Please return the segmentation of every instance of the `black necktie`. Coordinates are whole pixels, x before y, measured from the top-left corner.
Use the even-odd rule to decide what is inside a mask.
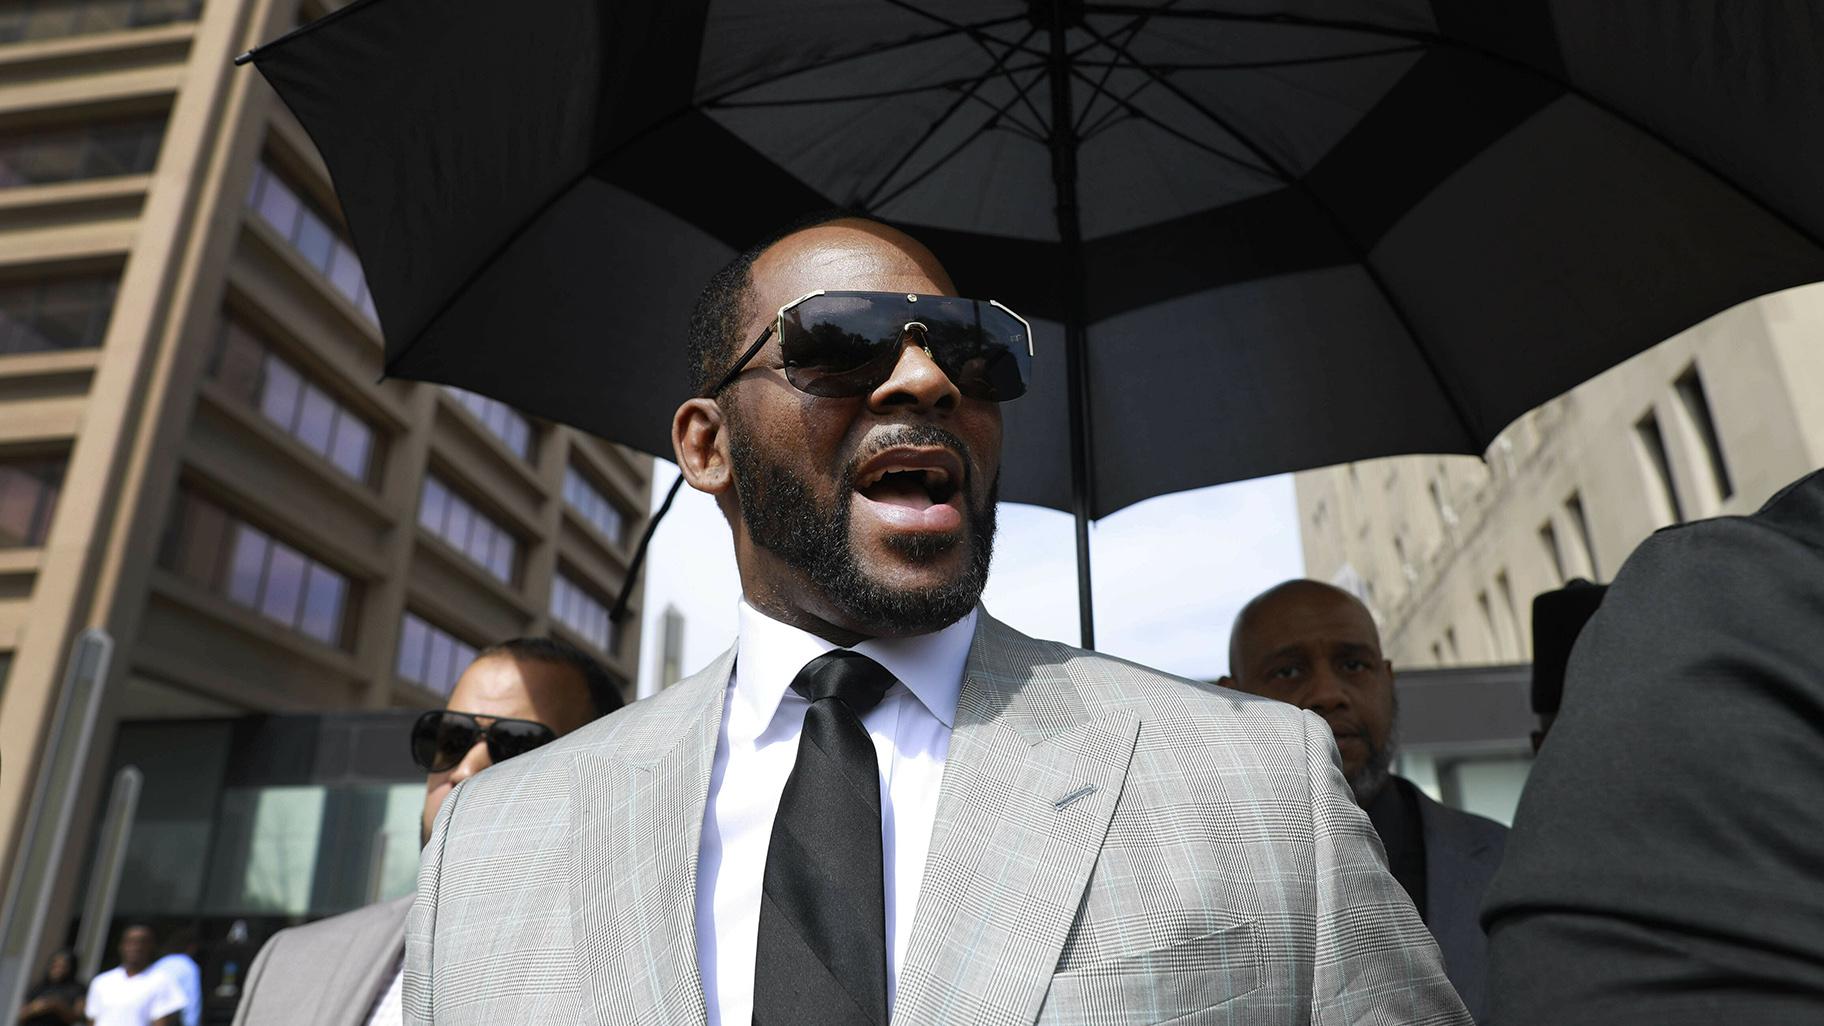
[[[859,653],[836,649],[809,662],[790,686],[811,703],[804,722],[796,763],[785,785],[771,835],[763,880],[754,986],[754,1023],[758,1026],[885,1025],[887,1017],[886,958],[880,781],[875,748],[860,718],[875,706],[896,680],[884,667]]]

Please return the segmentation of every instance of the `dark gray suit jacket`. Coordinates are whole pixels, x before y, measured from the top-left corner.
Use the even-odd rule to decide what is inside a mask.
[[[280,931],[262,946],[248,974],[233,1026],[364,1026],[373,1004],[390,983],[403,955],[405,921],[413,898],[409,895],[393,901],[372,905],[321,921]]]
[[[1788,488],[1752,517],[1719,518],[1661,531],[1644,542],[1617,575],[1600,609],[1579,637],[1568,666],[1562,710],[1533,770],[1487,904],[1492,1022],[1504,1026],[1824,1023],[1824,473],[1820,471]]]
[[[1484,894],[1502,858],[1508,828],[1492,820],[1444,806],[1416,788],[1426,860],[1426,923],[1441,949],[1448,977],[1471,1014],[1479,1023],[1486,1015],[1487,944],[1478,918]]]

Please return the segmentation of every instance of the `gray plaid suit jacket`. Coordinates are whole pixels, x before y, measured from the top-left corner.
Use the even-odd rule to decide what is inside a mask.
[[[1442,968],[1437,947],[1386,866],[1379,842],[1343,782],[1329,732],[1317,718],[1287,705],[1160,674],[1120,660],[1027,637],[982,615],[967,664],[923,882],[893,1012],[895,1024],[1469,1024]],[[706,1006],[695,957],[695,865],[733,651],[693,677],[539,750],[475,776],[447,798],[425,856],[408,926],[404,992],[407,1022],[447,1024],[704,1023]]]

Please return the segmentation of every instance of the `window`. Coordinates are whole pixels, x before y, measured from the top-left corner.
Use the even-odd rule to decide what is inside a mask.
[[[408,611],[403,616],[395,670],[399,677],[442,695],[449,695],[461,673],[476,659],[477,649]]]
[[[1445,639],[1449,652],[1451,658],[1453,662],[1460,660],[1461,656],[1454,625],[1446,628],[1445,635]]]
[[[210,368],[210,375],[248,406],[357,481],[371,482],[376,464],[376,428],[332,398],[269,347],[265,341],[232,318],[224,323],[220,342]]]
[[[124,30],[196,19],[202,0],[25,0],[6,4],[0,10],[0,44]]]
[[[256,167],[247,202],[249,207],[267,224],[280,234],[295,251],[326,277],[332,287],[362,311],[369,321],[377,324],[378,320],[358,259],[353,250],[333,227],[330,219],[319,212],[266,163]]]
[[[100,347],[111,316],[118,281],[112,275],[56,278],[0,284],[0,354],[25,353]]]
[[[1434,665],[1441,666],[1444,664],[1444,658],[1441,642],[1433,642],[1430,647]]]
[[[44,544],[57,504],[65,470],[65,460],[45,460],[0,463],[0,548],[38,547]]]
[[[551,610],[554,618],[580,635],[589,643],[604,652],[614,653],[617,640],[617,631],[611,620],[608,606],[596,598],[561,571],[554,575],[551,598]]]
[[[563,489],[563,498],[581,518],[617,544],[623,542],[625,517],[620,507],[604,495],[575,467],[566,467]]]
[[[1527,651],[1527,632],[1521,621],[1510,580],[1504,569],[1496,574],[1496,586],[1502,602],[1513,641],[1508,651],[1516,657],[1524,658]]]
[[[1549,519],[1540,526],[1538,533],[1542,547],[1547,556],[1554,575],[1554,583],[1563,584],[1569,577],[1563,551],[1555,527]]]
[[[1588,570],[1589,576],[1592,581],[1600,580],[1599,569],[1595,556],[1589,522],[1579,493],[1574,492],[1565,501],[1564,508],[1575,530],[1580,547],[1583,564]]]
[[[162,116],[124,121],[87,124],[0,135],[0,187],[15,187],[148,173],[154,168],[164,133],[166,119]]]
[[[1487,590],[1478,593],[1476,601],[1482,615],[1487,634],[1490,650],[1494,657],[1498,658],[1504,655],[1500,630],[1496,622]]]
[[[1683,408],[1704,448],[1714,496],[1718,502],[1729,499],[1734,493],[1731,479],[1723,453],[1719,434],[1703,384],[1696,367],[1692,365],[1674,383]]]
[[[1654,506],[1654,517],[1661,522],[1683,523],[1686,518],[1676,490],[1670,459],[1664,437],[1655,414],[1650,411],[1635,424],[1636,444],[1648,471],[1650,500]]]
[[[504,583],[511,584],[517,569],[518,541],[514,536],[433,475],[427,475],[424,482],[419,513],[420,525],[461,552],[490,575]]]
[[[180,495],[177,511],[165,542],[162,563],[171,570],[241,606],[325,644],[347,648],[347,614],[351,604],[351,585],[345,576],[200,497],[187,492]]]
[[[485,428],[521,459],[530,460],[532,453],[532,424],[527,418],[506,404],[494,399],[451,386],[443,386],[445,391],[461,406],[480,421]]]

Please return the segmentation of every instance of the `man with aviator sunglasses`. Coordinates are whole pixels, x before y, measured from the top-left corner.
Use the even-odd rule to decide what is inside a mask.
[[[428,772],[421,824],[421,845],[442,803],[456,785],[500,762],[522,755],[621,707],[623,700],[609,672],[593,657],[558,638],[511,638],[483,650],[457,679],[444,709],[427,711],[415,722],[409,738],[412,759]],[[263,945],[249,972],[234,1022],[239,1026],[360,1026],[401,1023],[401,970],[409,896],[279,932]]]
[[[839,217],[786,233],[739,256],[705,286],[690,328],[693,392],[673,416],[673,448],[685,480],[716,500],[730,526],[742,591],[736,644],[708,667],[656,696],[471,783],[446,802],[429,844],[408,928],[405,999],[411,1021],[451,1026],[491,1023],[867,1024],[1228,1022],[1468,1022],[1424,925],[1388,871],[1369,824],[1342,780],[1330,731],[1310,713],[1020,634],[981,609],[995,530],[1004,402],[1018,400],[1035,373],[1030,325],[1000,302],[960,298],[937,258],[907,234],[873,221]]]

